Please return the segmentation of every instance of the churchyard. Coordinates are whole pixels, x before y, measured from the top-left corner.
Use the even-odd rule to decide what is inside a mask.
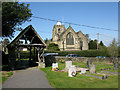
[[[67,62],[63,60],[64,61],[59,61],[57,64],[58,64],[57,66],[55,62],[53,65],[53,62],[51,67],[41,68],[40,69],[46,73],[46,76],[51,86],[55,88],[118,88],[118,79],[119,79],[118,76],[118,66],[112,63],[97,62],[93,62],[92,64],[88,62],[84,63],[86,62],[77,62],[67,61]],[[57,67],[59,68],[54,68],[52,67]],[[72,70],[73,70],[73,72],[69,71]],[[71,66],[72,63],[72,68]],[[67,68],[68,66],[68,70]],[[117,68],[115,68],[116,66]],[[119,65],[120,67],[120,64]]]

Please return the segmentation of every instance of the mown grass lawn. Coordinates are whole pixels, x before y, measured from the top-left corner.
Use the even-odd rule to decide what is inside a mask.
[[[81,72],[77,72],[77,76],[75,77],[68,77],[68,73],[66,72],[61,72],[61,71],[56,72],[52,71],[52,67],[48,67],[44,68],[41,68],[41,70],[45,72],[48,80],[51,86],[55,88],[118,88],[118,75],[107,74],[111,76],[107,77],[109,78],[105,80],[101,80],[97,78],[93,77],[85,76],[86,75],[82,75],[78,74]],[[93,63],[96,64],[96,72],[99,73],[102,71],[99,69],[104,68],[112,68],[108,71],[116,72],[118,71],[114,71],[113,68],[112,64],[98,63]],[[86,63],[74,63],[73,61],[73,65],[76,65],[82,67],[86,67]],[[58,63],[59,67],[60,70],[64,69],[65,68],[65,64],[64,63],[62,64],[63,63]],[[98,76],[100,75],[94,74],[92,75]],[[87,73],[88,74],[90,74],[88,70]]]

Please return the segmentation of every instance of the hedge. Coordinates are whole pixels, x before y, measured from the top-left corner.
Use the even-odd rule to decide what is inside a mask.
[[[76,51],[51,51],[45,50],[45,53],[58,53],[60,57],[61,56],[65,56],[69,54],[78,54],[83,57],[90,57],[103,56],[108,56],[109,58],[109,55],[107,51],[94,50],[90,50]],[[21,58],[21,59],[24,58],[29,58],[30,54],[30,52],[26,51],[22,51],[20,52]],[[32,58],[34,54],[34,53],[32,50]],[[17,57],[17,52],[16,55]],[[120,53],[120,52],[119,51],[119,53]],[[120,54],[119,55],[120,57]]]
[[[30,57],[30,52],[28,51],[20,51],[20,57],[21,59],[25,59]],[[34,53],[35,52],[31,52],[31,57],[33,57]],[[17,51],[16,53],[16,58],[18,58]]]
[[[65,56],[69,54],[79,54],[81,56],[86,57],[90,57],[103,56],[109,56],[109,54],[105,51],[94,50],[90,50],[76,51],[47,51],[46,49],[45,53],[58,53],[60,57],[61,56]]]

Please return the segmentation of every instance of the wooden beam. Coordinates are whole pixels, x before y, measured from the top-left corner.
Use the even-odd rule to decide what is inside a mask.
[[[18,49],[18,60],[20,60],[20,47],[16,48]]]
[[[43,44],[42,44],[17,44],[17,46],[37,46],[35,47],[39,46],[37,47],[44,46]]]

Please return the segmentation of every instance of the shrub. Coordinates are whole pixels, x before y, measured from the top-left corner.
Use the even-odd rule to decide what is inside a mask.
[[[45,59],[45,67],[49,67],[52,66],[52,63],[56,63],[55,57],[53,56],[46,56]]]
[[[50,43],[47,48],[47,50],[54,51],[59,51],[59,49],[58,44],[52,43]]]

